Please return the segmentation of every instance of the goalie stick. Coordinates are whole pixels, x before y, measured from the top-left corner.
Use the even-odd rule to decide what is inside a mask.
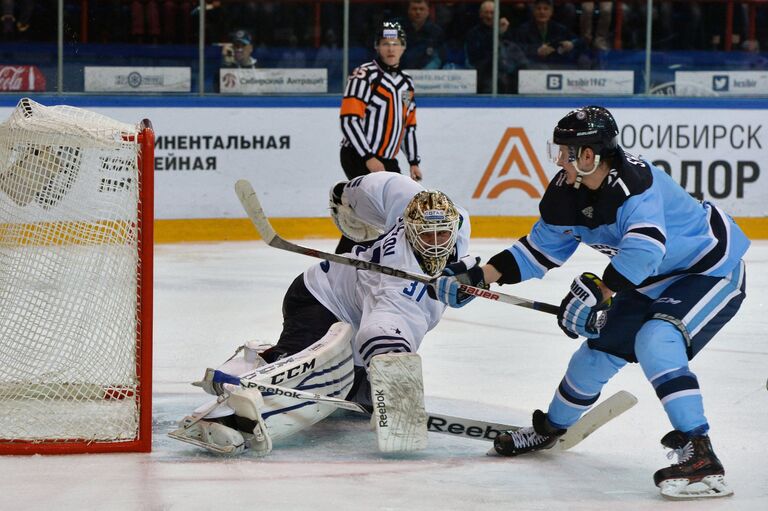
[[[556,450],[567,450],[578,444],[598,429],[634,406],[637,402],[637,397],[626,391],[619,391],[595,406],[578,421],[559,439]],[[520,426],[489,422],[435,413],[427,412],[427,431],[455,436],[488,441],[493,441],[497,435],[503,431],[520,429]],[[271,392],[301,400],[321,401],[340,408],[365,414],[370,416],[370,412],[360,404],[346,400],[254,381],[226,374],[220,371],[213,371],[214,381],[236,385],[246,388],[255,388],[262,392]]]
[[[246,180],[238,180],[235,185],[236,193],[241,203],[262,239],[270,246],[276,248],[358,268],[377,272],[433,286],[434,279],[421,275],[367,261],[357,259],[339,254],[329,253],[297,245],[279,236],[270,223],[251,184]],[[556,315],[559,309],[557,306],[463,284],[459,288],[466,294],[532,309]]]

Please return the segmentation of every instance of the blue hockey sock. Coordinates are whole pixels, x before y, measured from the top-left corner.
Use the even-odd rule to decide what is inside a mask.
[[[702,398],[697,378],[689,369],[685,342],[681,332],[671,323],[661,320],[651,320],[644,324],[637,335],[635,349],[636,355],[646,377],[653,386],[674,428],[683,432],[707,430],[708,426],[704,413]]]
[[[604,384],[622,368],[627,362],[621,358],[589,348],[585,341],[571,358],[568,368],[549,406],[548,413],[548,420],[555,428],[567,428],[578,420],[598,399]]]

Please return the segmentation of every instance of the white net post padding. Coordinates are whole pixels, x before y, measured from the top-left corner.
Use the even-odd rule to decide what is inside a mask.
[[[150,431],[141,431],[141,414],[150,398],[149,366],[145,356],[151,353],[151,339],[144,338],[151,325],[151,303],[142,303],[142,287],[151,289],[151,260],[145,261],[147,245],[141,230],[151,228],[152,218],[142,208],[151,198],[151,190],[141,190],[152,171],[141,171],[142,159],[151,158],[153,136],[142,134],[141,127],[122,123],[92,112],[68,106],[46,107],[24,98],[8,120],[0,126],[0,452],[15,452],[8,446],[67,446],[62,450],[148,450]],[[135,444],[133,448],[93,448],[100,444]]]

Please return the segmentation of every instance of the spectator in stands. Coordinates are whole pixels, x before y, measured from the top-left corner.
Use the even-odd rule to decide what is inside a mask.
[[[23,0],[19,1],[9,0],[3,0],[0,4],[0,19],[2,23],[2,33],[4,38],[9,38],[13,36],[15,32],[24,33],[29,29],[33,12],[35,6],[35,2],[31,0]]]
[[[131,34],[136,43],[158,44],[160,36],[160,19],[159,8],[157,0],[133,0],[131,3]]]
[[[586,47],[592,46],[597,50],[606,50],[610,49],[609,37],[610,25],[612,18],[612,1],[599,1],[599,12],[596,27],[593,34],[593,20],[595,16],[595,2],[591,1],[585,1],[581,3],[582,12],[580,18],[580,35]]]
[[[582,44],[579,38],[565,26],[552,20],[553,10],[553,0],[536,0],[533,9],[533,19],[520,25],[513,33],[513,39],[526,55],[528,67],[543,69],[568,67],[575,64]]]
[[[477,70],[477,93],[492,93],[493,51],[493,26],[495,5],[493,0],[485,0],[480,4],[479,13],[480,22],[469,30],[466,37],[465,49],[468,66]],[[522,52],[511,39],[510,23],[506,17],[499,17],[499,59],[498,92],[515,92],[514,79],[516,68],[525,66],[525,57]]]
[[[231,68],[242,68],[253,69],[257,68],[257,60],[252,57],[253,47],[252,43],[253,39],[251,33],[243,29],[239,29],[231,34],[231,48],[229,52],[225,47],[224,60],[223,58],[222,67]]]
[[[343,55],[342,50],[338,44],[338,38],[335,31],[330,28],[325,31],[321,45],[317,51],[314,63],[314,68],[324,68],[327,70],[328,86],[328,92],[334,93],[341,92],[341,86],[344,78],[342,70]]]
[[[298,38],[295,34],[288,34],[287,46],[282,49],[277,65],[278,68],[307,68],[307,56],[304,48],[300,46]]]
[[[440,69],[444,58],[444,36],[442,28],[430,20],[429,4],[427,0],[410,0],[407,9],[407,21],[403,24],[408,42],[406,50],[401,60],[401,66],[405,69]]]

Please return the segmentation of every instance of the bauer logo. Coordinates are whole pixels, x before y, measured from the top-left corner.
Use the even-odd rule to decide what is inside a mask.
[[[547,186],[548,180],[523,128],[507,128],[488,164],[485,171],[472,196],[475,199],[497,199],[502,193],[512,190],[519,190],[524,192],[531,198],[541,198]]]

